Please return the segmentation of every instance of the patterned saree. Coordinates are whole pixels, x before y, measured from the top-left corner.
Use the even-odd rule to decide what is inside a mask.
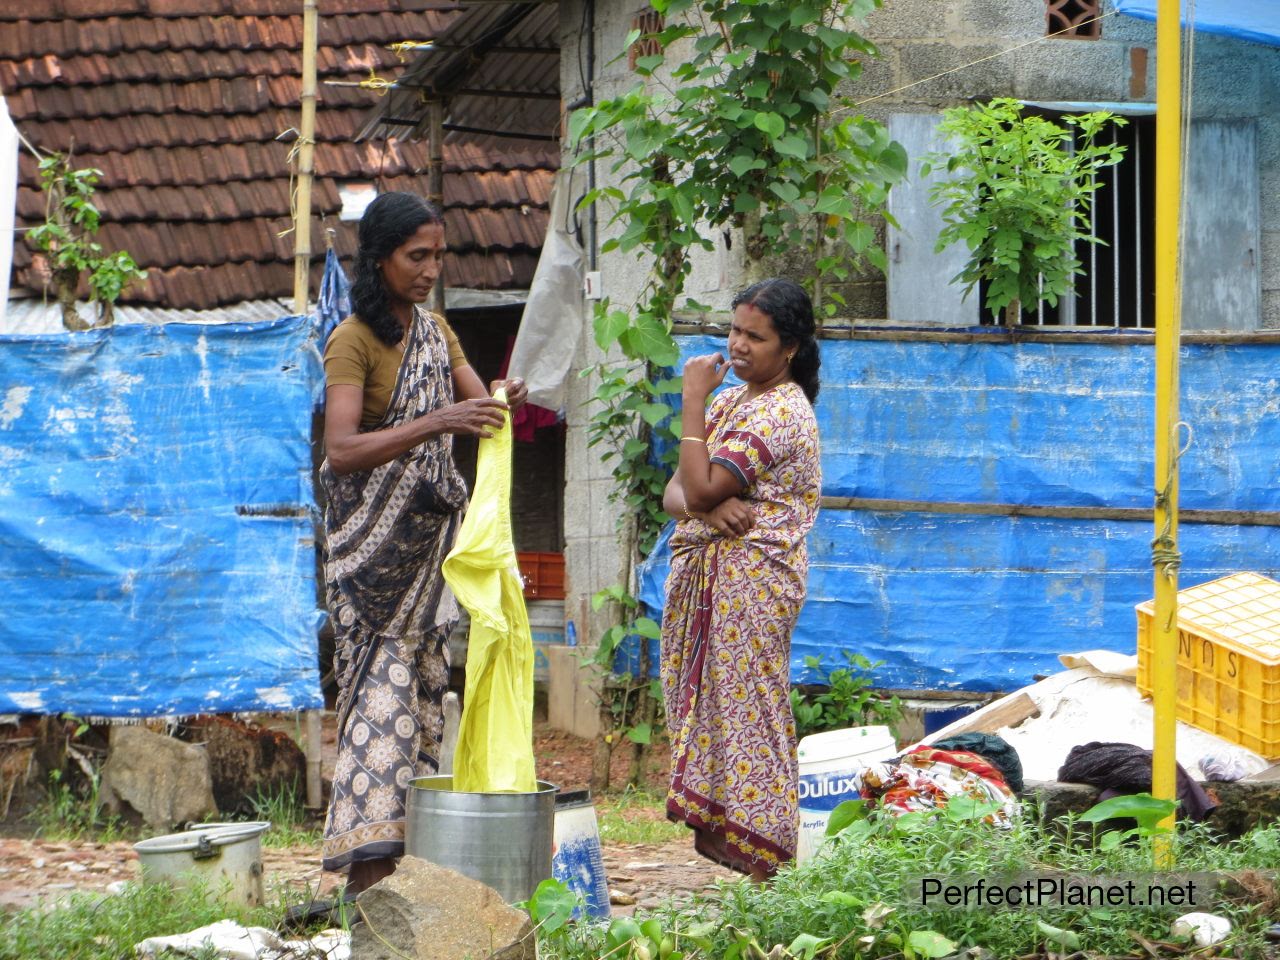
[[[337,476],[325,461],[319,474],[327,496],[325,520],[328,553],[325,566],[329,612],[336,636],[335,669],[338,685],[338,755],[323,844],[323,869],[337,871],[356,861],[403,855],[405,804],[409,780],[436,773],[443,727],[442,700],[448,684],[447,638],[457,619],[457,607],[441,575],[441,564],[452,545],[466,498],[466,485],[455,467],[450,434],[428,439],[402,457],[369,471]],[[419,308],[415,312],[398,377],[385,417],[372,430],[393,427],[453,403],[452,375],[445,339],[433,318]]]
[[[789,698],[790,639],[806,594],[807,560],[805,536],[816,519],[821,483],[816,419],[799,386],[785,383],[750,401],[743,386],[721,392],[708,413],[708,447],[712,461],[732,471],[743,484],[742,496],[755,512],[756,526],[742,538],[723,535],[701,520],[680,520],[671,541],[672,557],[662,629],[662,679],[673,743],[672,779],[667,804],[668,817],[693,827],[698,852],[742,873],[761,866],[769,876],[794,855],[798,826],[796,736]]]

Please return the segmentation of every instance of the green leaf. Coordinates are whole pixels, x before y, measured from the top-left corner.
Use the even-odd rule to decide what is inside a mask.
[[[809,143],[804,137],[793,134],[777,139],[773,145],[775,150],[780,154],[800,159],[806,159],[809,155]]]
[[[1140,828],[1146,830],[1155,830],[1161,821],[1174,814],[1178,805],[1177,800],[1158,799],[1147,793],[1141,793],[1130,795],[1113,797],[1095,805],[1079,816],[1082,821],[1096,823],[1111,819],[1128,818],[1136,820]]]
[[[626,734],[629,740],[638,744],[650,744],[652,734],[651,725],[646,723],[635,726],[627,729]]]
[[[651,319],[646,323],[638,323],[619,334],[618,341],[628,356],[634,359],[646,360],[660,366],[672,366],[679,358],[679,349],[667,329],[658,321]]]
[[[642,75],[649,75],[666,60],[662,54],[653,54],[636,58],[635,67],[636,71]]]
[[[638,617],[632,625],[633,631],[639,636],[655,640],[660,639],[661,634],[659,625],[653,620],[647,617]]]
[[[784,134],[786,127],[784,117],[772,112],[759,112],[754,119],[754,126],[775,140]]]
[[[826,892],[820,896],[819,901],[839,906],[854,907],[854,908],[863,906],[863,901],[852,894],[842,890],[832,890]]]
[[[830,938],[820,938],[808,933],[802,933],[795,938],[787,948],[788,952],[794,957],[800,958],[800,960],[813,960],[816,952],[831,941]]]
[[[735,176],[741,177],[750,171],[764,168],[766,164],[764,160],[749,154],[737,154],[728,160],[728,167]]]
[[[549,878],[540,882],[536,888],[533,895],[525,904],[532,920],[545,932],[552,932],[564,926],[570,919],[574,910],[583,901],[565,883],[555,879]]]
[[[841,801],[832,811],[828,820],[825,835],[829,837],[837,835],[852,823],[866,819],[868,815],[865,801],[861,799]]]
[[[638,406],[638,411],[643,419],[651,426],[656,426],[673,413],[673,409],[670,405],[663,403],[645,403]]]
[[[1050,925],[1038,919],[1036,925],[1037,931],[1048,940],[1058,945],[1065,951],[1074,951],[1080,949],[1080,938],[1075,932]]]
[[[626,313],[620,310],[597,313],[593,322],[596,344],[603,350],[607,350],[617,343],[622,335],[630,326],[630,318]]]
[[[909,933],[907,940],[909,947],[920,956],[934,960],[955,952],[958,946],[952,941],[934,930],[916,930]]]

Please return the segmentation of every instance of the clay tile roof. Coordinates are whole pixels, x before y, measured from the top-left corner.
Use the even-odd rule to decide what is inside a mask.
[[[44,0],[0,5],[0,90],[21,133],[41,150],[73,151],[77,164],[103,171],[96,200],[104,218],[99,240],[108,249],[127,249],[150,273],[147,281],[126,293],[125,302],[176,308],[204,309],[247,300],[291,297],[293,241],[289,231],[290,154],[299,121],[301,17],[299,0]],[[320,78],[313,195],[314,296],[324,249],[323,223],[336,228],[335,247],[344,258],[354,254],[356,224],[338,221],[344,182],[426,193],[429,146],[422,140],[355,139],[382,100],[366,89],[323,84],[379,76],[397,80],[419,65],[402,63],[388,45],[400,41],[438,38],[461,22],[464,38],[492,15],[445,0],[320,0],[318,67]],[[451,255],[444,272],[449,286],[489,289],[528,288],[545,231],[550,187],[560,154],[557,143],[451,138],[445,144],[444,204]],[[512,60],[511,69],[486,78],[477,71],[476,82],[538,98],[497,100],[498,110],[525,111],[532,104],[549,117],[557,115],[555,55]],[[23,150],[17,208],[21,227],[41,220],[44,208],[35,160]],[[42,266],[20,242],[14,250],[14,286],[42,290]],[[544,19],[525,18],[506,43],[526,47],[548,42]],[[458,100],[484,102],[482,97],[459,94]]]

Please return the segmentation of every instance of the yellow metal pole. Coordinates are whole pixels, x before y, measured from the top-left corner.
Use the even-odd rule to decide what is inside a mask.
[[[303,314],[307,311],[309,276],[311,257],[311,201],[314,152],[317,76],[317,48],[318,18],[316,0],[303,0],[303,38],[301,92],[301,113],[297,157],[297,192],[294,207],[295,264],[294,277],[294,313]]]
[[[1180,0],[1158,0],[1157,25],[1156,235],[1155,242],[1156,307],[1155,352],[1155,481],[1157,494],[1154,519],[1156,538],[1153,547],[1155,609],[1152,666],[1154,734],[1152,794],[1159,798],[1176,798],[1176,690],[1178,557],[1177,552],[1178,493],[1177,434],[1179,396],[1180,284],[1178,258],[1181,197],[1181,99]],[[1172,865],[1172,845],[1163,838],[1156,843],[1156,866],[1165,867]],[[1162,826],[1173,827],[1172,816]]]

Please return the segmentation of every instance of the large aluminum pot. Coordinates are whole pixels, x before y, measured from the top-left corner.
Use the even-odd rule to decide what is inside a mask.
[[[263,873],[260,837],[270,826],[270,822],[254,822],[202,824],[182,832],[160,836],[138,842],[133,846],[139,857],[143,883],[168,883],[174,886],[204,885],[212,894],[223,896],[228,901],[255,908],[264,902]]]
[[[453,776],[442,775],[413,779],[408,792],[405,852],[475,879],[495,889],[509,904],[528,899],[541,881],[551,877],[557,785],[538,780],[535,793],[473,793],[453,791]]]

